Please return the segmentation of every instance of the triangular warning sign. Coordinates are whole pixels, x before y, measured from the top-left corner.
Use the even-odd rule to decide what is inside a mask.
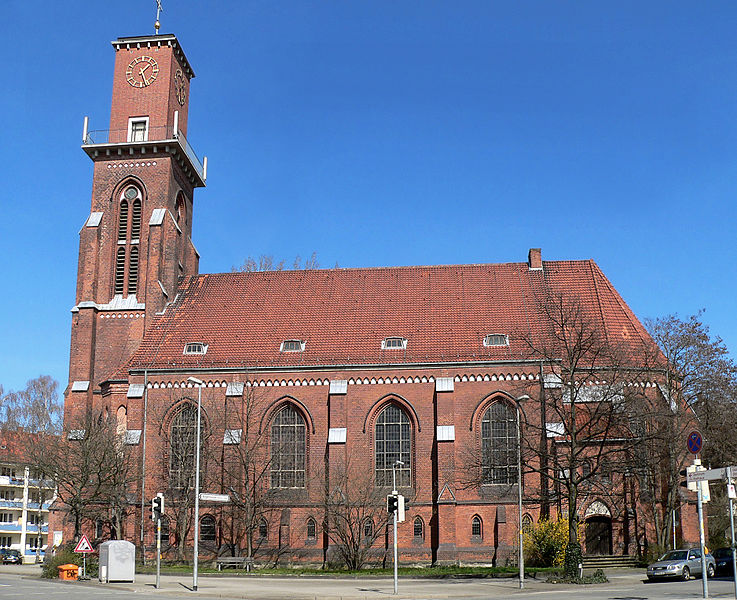
[[[74,550],[75,553],[90,553],[94,551],[89,540],[86,535],[82,535]]]

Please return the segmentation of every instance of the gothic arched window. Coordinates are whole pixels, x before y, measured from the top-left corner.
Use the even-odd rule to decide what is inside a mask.
[[[485,412],[481,421],[482,478],[483,484],[512,484],[517,482],[518,457],[517,452],[517,416],[515,408],[504,402],[494,402]]]
[[[169,519],[166,515],[162,515],[161,520],[161,537],[162,543],[168,546],[170,543],[170,523]]]
[[[373,537],[374,533],[374,522],[372,518],[368,518],[364,521],[363,528],[363,536],[365,539],[369,539]]]
[[[475,538],[483,538],[483,524],[481,519],[477,514],[472,518],[471,529],[471,536]]]
[[[272,422],[271,429],[271,488],[304,488],[306,475],[305,461],[306,451],[306,428],[304,419],[292,404],[288,404],[277,413]]]
[[[216,541],[216,522],[215,518],[211,515],[206,515],[201,518],[200,523],[200,541]]]
[[[307,522],[306,528],[306,532],[308,540],[314,540],[316,537],[316,523],[313,518],[309,518]]]
[[[524,514],[522,520],[522,528],[523,532],[528,532],[532,529],[533,525],[533,520],[531,515],[529,514]]]
[[[259,522],[258,527],[258,535],[260,540],[265,540],[268,535],[268,524],[265,518],[262,517]]]
[[[415,518],[413,525],[413,535],[416,540],[420,540],[424,538],[424,524],[420,516]]]
[[[409,419],[403,410],[397,405],[391,404],[380,413],[375,426],[375,477],[377,486],[388,487],[393,486],[393,466],[399,461],[404,464],[396,466],[396,486],[401,487],[411,486],[411,457],[412,433]]]
[[[195,459],[197,420],[197,408],[192,404],[188,403],[183,406],[172,420],[170,434],[169,457],[169,483],[171,488],[178,490],[193,490],[195,477]],[[201,461],[200,468],[200,473],[202,476],[203,466]],[[201,435],[203,429],[201,425]]]
[[[129,184],[122,191],[119,202],[117,240],[118,248],[116,252],[114,282],[114,295],[136,295],[137,289],[139,266],[139,247],[141,234],[142,214],[142,194],[138,187]]]

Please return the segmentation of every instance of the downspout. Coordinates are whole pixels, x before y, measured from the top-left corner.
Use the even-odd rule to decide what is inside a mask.
[[[145,483],[146,447],[147,417],[148,389],[148,384],[147,369],[144,369],[144,406],[143,419],[142,444],[141,479],[141,518],[140,535],[142,562],[144,566],[146,565],[145,546]]]

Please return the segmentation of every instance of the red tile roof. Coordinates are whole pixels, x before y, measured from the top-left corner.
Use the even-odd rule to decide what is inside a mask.
[[[652,343],[644,328],[593,260],[576,261],[544,261],[544,270],[530,270],[527,263],[313,270],[209,274],[185,278],[176,301],[150,327],[140,347],[120,375],[129,369],[166,368],[278,367],[426,363],[513,360],[529,356],[521,339],[530,331],[539,336],[546,330],[538,299],[546,287],[579,300],[590,320],[605,331],[611,341],[624,342],[636,349]],[[489,334],[509,334],[509,347],[485,347],[482,339]],[[381,350],[382,339],[396,336],[408,339],[405,350]],[[304,352],[280,353],[281,342],[294,339],[306,341]],[[187,342],[201,342],[209,346],[206,355],[182,355]]]

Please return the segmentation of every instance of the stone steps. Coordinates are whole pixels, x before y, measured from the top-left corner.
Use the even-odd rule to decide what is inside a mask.
[[[638,562],[636,557],[632,556],[598,555],[596,556],[583,556],[583,563],[585,569],[595,569],[599,568],[603,569],[612,568],[633,568],[638,566]]]

